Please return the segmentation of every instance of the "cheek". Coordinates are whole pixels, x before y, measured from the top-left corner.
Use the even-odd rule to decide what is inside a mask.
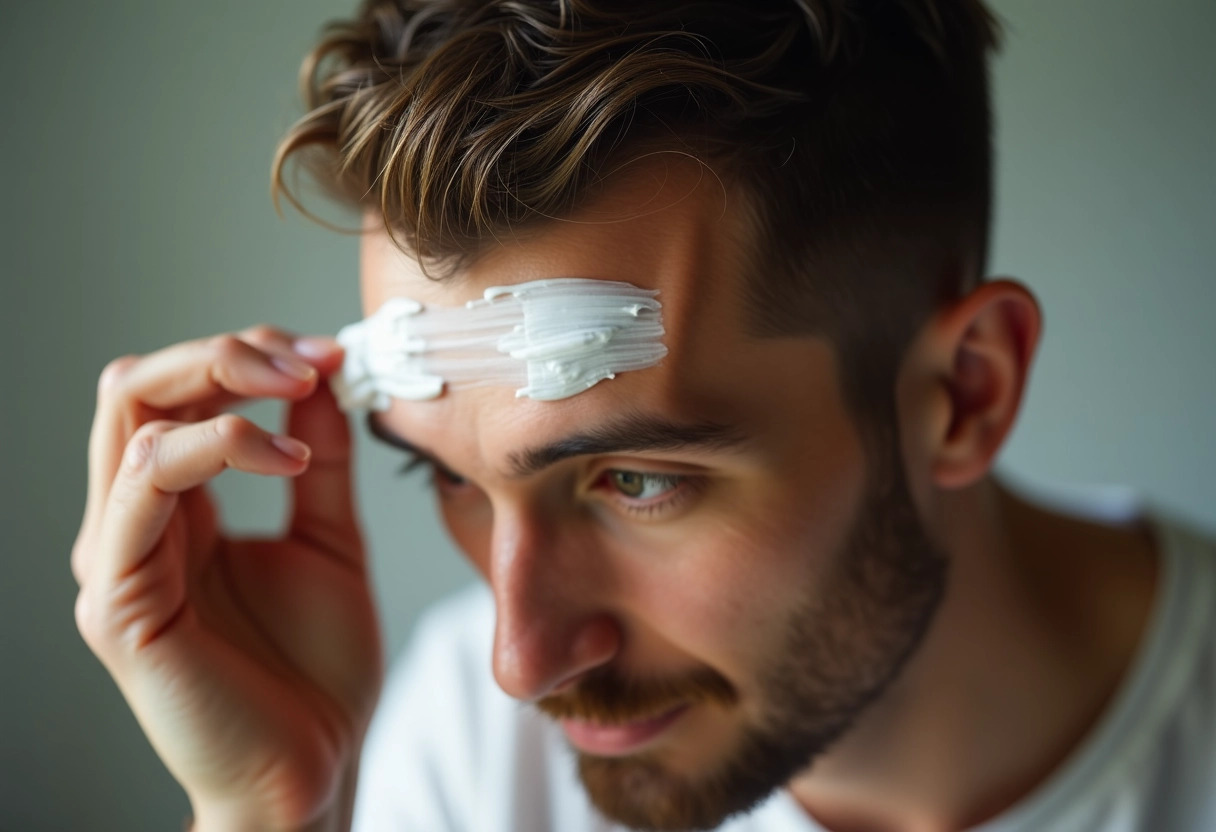
[[[646,565],[623,553],[613,560],[627,565],[620,576],[622,591],[634,619],[647,630],[658,646],[648,648],[661,655],[646,657],[655,666],[708,665],[746,691],[761,664],[781,648],[790,616],[827,587],[849,520],[833,503],[782,506],[762,517],[720,513],[716,520],[702,522],[695,530],[661,547],[651,547],[651,557]]]
[[[790,617],[832,589],[841,554],[854,525],[863,494],[864,472],[857,449],[837,448],[801,455],[797,464],[773,462],[764,475],[738,481],[703,506],[661,541],[637,546],[651,553],[641,562],[622,544],[613,559],[625,566],[623,595],[630,599],[630,612],[683,661],[707,664],[745,689],[760,665],[782,647]]]

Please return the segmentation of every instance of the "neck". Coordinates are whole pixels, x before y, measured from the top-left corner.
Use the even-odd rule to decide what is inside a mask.
[[[1030,505],[991,480],[947,496],[934,526],[951,560],[950,586],[925,639],[896,682],[840,742],[789,785],[793,796],[832,832],[949,832],[964,829],[999,814],[1046,779],[1095,724],[1129,667],[1151,609],[1155,584],[1155,549],[1146,529],[1098,525]]]

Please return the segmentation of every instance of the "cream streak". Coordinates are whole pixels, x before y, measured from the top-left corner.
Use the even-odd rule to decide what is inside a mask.
[[[445,389],[489,385],[515,385],[516,396],[548,401],[568,398],[620,373],[654,366],[667,354],[658,293],[623,282],[578,278],[555,278],[487,289],[481,298],[460,307],[426,307],[410,298],[391,298],[367,319],[343,328],[336,337],[346,350],[344,366],[331,383],[342,409],[388,410],[391,399],[424,400],[439,397]]]

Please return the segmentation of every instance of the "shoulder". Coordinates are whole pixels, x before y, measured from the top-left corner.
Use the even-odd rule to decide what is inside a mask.
[[[494,621],[493,600],[482,585],[473,585],[437,602],[422,613],[403,652],[392,661],[368,740],[406,730],[415,733],[451,732],[501,694],[493,685],[488,666]]]
[[[574,762],[556,727],[531,708],[510,698],[497,687],[490,669],[495,607],[489,591],[480,583],[437,602],[418,619],[408,646],[393,663],[362,754],[353,828],[357,832],[394,832],[420,830],[427,832],[549,832],[601,832],[610,828],[594,814],[579,784]]]
[[[1216,685],[1216,540],[1166,513],[1153,509],[1148,512],[1156,536],[1160,573],[1152,614],[1129,673],[1101,721],[1082,746],[1039,792],[1002,818],[982,827],[985,832],[1007,832],[1045,828],[1086,830],[1147,829],[1174,832],[1216,828]]]
[[[434,603],[421,613],[414,627],[410,640],[402,653],[393,663],[386,683],[385,698],[393,691],[406,687],[409,677],[419,672],[442,675],[452,682],[462,682],[476,686],[491,680],[484,671],[488,666],[494,626],[494,604],[491,594],[483,584],[477,582]]]
[[[477,798],[477,761],[484,758],[484,732],[476,730],[498,703],[488,664],[494,614],[492,598],[484,587],[475,584],[438,602],[422,613],[403,652],[393,660],[365,742],[361,759],[354,828],[363,832],[405,829],[451,830],[471,828],[466,817]]]
[[[1168,832],[1216,828],[1216,748],[1216,540],[1191,525],[1166,514],[1156,513],[1155,520],[1161,558],[1161,583],[1154,618],[1144,638],[1138,667],[1127,692],[1122,747],[1112,758],[1124,757],[1129,763],[1123,771],[1122,791],[1130,813],[1143,827]],[[1119,797],[1112,795],[1112,804],[1119,803]]]
[[[1216,829],[1216,692],[1216,537],[1176,521],[1162,523],[1163,546],[1170,552],[1166,576],[1174,603],[1162,610],[1159,672],[1163,687],[1175,689],[1175,696],[1163,702],[1158,764],[1145,774],[1155,783],[1160,799],[1154,813],[1161,829]]]

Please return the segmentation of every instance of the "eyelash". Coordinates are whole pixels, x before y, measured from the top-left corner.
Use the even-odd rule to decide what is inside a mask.
[[[645,519],[652,518],[658,514],[674,510],[695,494],[700,484],[697,478],[686,475],[651,472],[617,468],[611,468],[603,471],[596,479],[594,488],[610,492],[608,498],[629,514]],[[611,483],[612,475],[621,473],[635,474],[644,478],[662,481],[672,487],[669,491],[659,497],[641,501],[624,494]],[[397,476],[406,477],[423,468],[427,470],[428,483],[432,488],[441,487],[440,478],[444,478],[448,487],[459,487],[468,481],[439,466],[433,461],[423,456],[407,454],[407,458],[397,471]]]
[[[411,475],[419,469],[426,469],[428,484],[432,487],[438,486],[438,478],[442,477],[451,485],[464,485],[465,479],[441,467],[431,460],[422,456],[406,452],[406,459],[396,472],[399,477],[406,477]]]
[[[612,468],[604,471],[596,481],[596,487],[607,491],[610,499],[619,505],[624,511],[642,518],[650,518],[676,509],[691,496],[697,482],[695,478],[685,475],[640,471],[629,469]],[[612,479],[615,474],[633,474],[652,481],[658,480],[668,487],[661,495],[642,500],[626,495],[614,484]]]

